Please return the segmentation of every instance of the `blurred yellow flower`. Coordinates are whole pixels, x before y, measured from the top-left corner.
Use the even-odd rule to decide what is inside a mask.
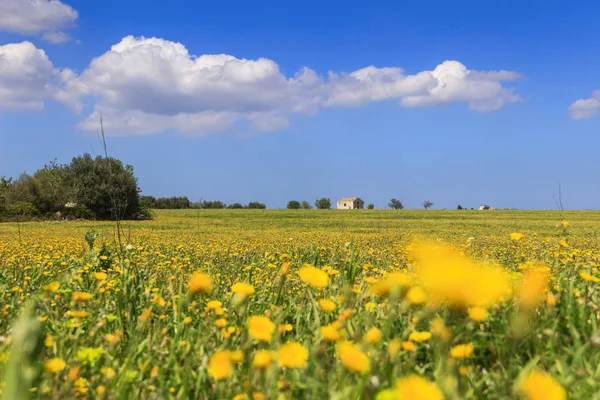
[[[230,351],[230,358],[233,363],[237,363],[242,361],[244,358],[244,354],[242,351],[238,350],[233,350],[235,351]]]
[[[397,339],[392,339],[388,344],[387,350],[389,358],[390,357],[395,357],[398,353],[401,347],[401,342]]]
[[[401,345],[402,349],[406,351],[412,352],[416,351],[416,347],[414,343],[410,341],[405,341],[401,343]]]
[[[251,285],[246,283],[242,283],[238,282],[231,287],[231,290],[238,295],[244,298],[249,296],[253,294],[255,290],[254,286]]]
[[[519,385],[520,391],[524,393],[528,400],[565,400],[567,397],[565,389],[550,376],[542,371],[534,370],[521,381]]]
[[[49,360],[44,363],[44,369],[47,371],[51,373],[56,373],[61,371],[66,368],[66,362],[59,358],[54,358]]]
[[[209,275],[200,271],[196,271],[190,278],[188,285],[188,291],[193,294],[198,294],[207,293],[212,290],[212,281]]]
[[[522,239],[524,236],[524,234],[516,232],[514,232],[510,234],[510,239],[514,241],[518,241]]]
[[[336,308],[336,304],[332,301],[328,299],[319,299],[318,302],[320,308],[325,312],[333,312]]]
[[[42,287],[43,291],[48,292],[48,293],[55,292],[60,287],[60,283],[57,281],[53,281],[48,284]]]
[[[410,304],[415,305],[419,305],[424,304],[427,300],[427,295],[424,290],[420,287],[413,287],[408,290],[408,291],[406,295],[406,299]]]
[[[67,311],[67,315],[70,317],[82,319],[87,317],[89,316],[89,312],[83,311]]]
[[[318,288],[322,288],[326,287],[329,283],[329,275],[321,269],[316,268],[306,264],[301,268],[297,272],[302,281],[308,284],[313,287]]]
[[[453,346],[450,350],[450,355],[452,358],[459,359],[464,359],[469,357],[473,354],[474,346],[471,344],[458,344],[460,345]]]
[[[481,322],[486,320],[488,316],[488,313],[486,309],[482,307],[476,307],[478,306],[474,307],[473,307],[468,310],[468,315],[470,319],[477,322]]]
[[[343,341],[336,346],[336,353],[342,365],[351,371],[361,373],[367,373],[370,369],[370,360],[366,353],[365,353],[356,345],[348,341]]]
[[[288,368],[304,368],[307,366],[307,362],[309,354],[307,349],[301,344],[296,342],[288,342],[281,346],[278,351],[278,356],[277,356],[280,366]]]
[[[466,307],[473,306],[483,306],[492,304],[499,301],[509,287],[507,275],[498,267],[479,265],[465,257],[463,253],[453,247],[429,243],[418,243],[413,247],[412,256],[417,264],[417,276],[424,289],[436,303],[446,302],[453,305]]]
[[[106,273],[102,272],[98,272],[94,274],[94,278],[97,280],[102,281],[107,279],[108,275]]]
[[[409,340],[415,342],[424,342],[430,340],[432,335],[430,332],[425,331],[423,332],[412,332],[409,336]]]
[[[268,317],[262,316],[251,316],[248,321],[248,328],[250,336],[255,339],[261,341],[265,342],[270,343],[275,329],[275,325],[273,323]]]
[[[82,302],[91,299],[92,295],[92,294],[84,292],[74,292],[72,297],[73,301],[78,302]]]
[[[597,277],[590,274],[586,272],[581,272],[580,275],[580,277],[586,281],[597,283],[600,283],[600,278]]]
[[[428,400],[443,400],[443,395],[439,387],[434,383],[422,377],[416,375],[412,375],[399,379],[396,383],[395,388],[399,399]]]
[[[340,339],[341,335],[339,331],[335,326],[331,325],[327,325],[320,328],[320,333],[323,338],[328,341],[336,341]]]
[[[208,302],[206,306],[206,310],[217,309],[222,307],[222,302],[217,300],[212,300]]]
[[[378,328],[374,327],[367,331],[366,336],[365,334],[365,339],[368,344],[373,344],[377,342],[381,339],[382,335],[381,331]]]
[[[529,269],[525,272],[520,282],[520,285],[518,293],[518,300],[520,305],[526,308],[531,308],[536,306],[545,296],[550,277],[550,268],[543,266],[538,266]]]
[[[252,365],[256,368],[265,368],[269,366],[272,362],[273,360],[273,356],[271,351],[265,350],[260,350],[256,352],[254,356]]]
[[[208,372],[211,377],[216,380],[220,380],[228,378],[232,372],[232,366],[229,351],[218,351],[210,357],[208,365]]]
[[[224,328],[227,324],[227,320],[222,318],[215,320],[215,326],[219,328]]]

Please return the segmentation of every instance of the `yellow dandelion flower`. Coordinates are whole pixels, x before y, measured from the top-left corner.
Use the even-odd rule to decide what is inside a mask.
[[[192,294],[198,294],[209,293],[212,289],[212,281],[210,276],[203,272],[197,270],[190,278],[188,285],[188,291]]]
[[[514,232],[510,234],[510,239],[513,241],[518,241],[522,239],[525,235],[521,233],[515,232]]]
[[[43,291],[50,293],[55,292],[60,287],[60,283],[57,281],[53,281],[49,283],[49,284],[42,287]]]
[[[250,336],[255,339],[261,341],[269,343],[271,342],[275,327],[272,321],[268,317],[262,316],[251,316],[248,321],[248,328]]]
[[[488,316],[488,313],[486,309],[482,307],[473,307],[468,310],[468,315],[470,319],[477,322],[481,322],[486,320]]]
[[[412,332],[409,336],[409,340],[413,342],[424,342],[430,340],[432,335],[430,332],[424,331],[422,332]]]
[[[580,277],[586,281],[597,283],[600,283],[600,278],[597,277],[590,274],[586,272],[582,272],[578,275],[580,275]]]
[[[413,287],[408,290],[408,291],[406,295],[406,299],[410,304],[415,305],[419,305],[424,304],[427,300],[427,295],[424,290],[420,287]]]
[[[72,297],[73,301],[78,302],[82,302],[91,299],[92,295],[92,294],[84,292],[74,292]]]
[[[443,400],[443,395],[439,387],[435,383],[431,382],[424,378],[416,375],[412,375],[400,379],[397,381],[395,386],[397,395],[400,399],[431,400]]]
[[[220,380],[228,378],[232,372],[232,366],[229,351],[218,351],[210,357],[208,367],[208,372],[211,377],[216,380]]]
[[[329,283],[329,275],[324,271],[306,264],[301,268],[299,269],[297,273],[302,281],[315,288],[322,288],[326,287]]]
[[[539,266],[527,270],[521,280],[518,295],[518,300],[520,305],[526,308],[533,308],[544,298],[549,283],[550,275],[550,268],[543,266]]]
[[[565,400],[567,397],[565,389],[550,376],[542,371],[534,370],[521,381],[518,388],[525,394],[528,400]]]
[[[331,342],[336,341],[340,339],[341,335],[339,331],[335,326],[331,325],[327,325],[320,328],[320,333],[322,337],[326,340]]]
[[[377,342],[381,339],[382,335],[381,331],[378,328],[374,327],[367,331],[366,336],[365,334],[365,339],[368,344],[373,344]]]
[[[345,341],[338,344],[336,348],[336,353],[343,366],[352,372],[367,373],[370,369],[370,360],[366,353],[365,353],[356,345],[348,341]]]
[[[307,349],[301,344],[296,342],[288,342],[283,345],[279,348],[277,356],[280,366],[287,368],[304,368],[307,366],[307,362],[309,354]]]
[[[255,353],[255,354],[253,358],[253,364],[252,362],[253,367],[258,368],[265,368],[269,366],[272,362],[273,360],[273,355],[271,351],[264,350],[260,350]]]
[[[402,349],[406,351],[412,352],[416,351],[416,346],[413,342],[409,341],[405,341],[401,343],[401,345]]]
[[[251,295],[255,292],[255,288],[251,285],[246,283],[235,283],[231,288],[232,291],[239,296],[243,298],[245,298]]]
[[[102,272],[98,272],[94,274],[94,278],[97,280],[102,281],[107,279],[108,275],[106,273]]]
[[[335,311],[336,307],[336,305],[333,301],[326,299],[319,299],[318,302],[320,308],[325,312],[331,312]]]
[[[417,277],[423,288],[436,304],[444,302],[462,307],[490,305],[499,302],[509,287],[507,274],[498,266],[490,266],[480,265],[466,258],[462,252],[455,248],[434,243],[416,244],[412,251],[412,255],[417,265]]]
[[[453,346],[450,350],[450,355],[452,358],[459,359],[463,359],[468,358],[472,355],[474,348],[475,347],[471,344],[458,344],[460,345]]]
[[[66,362],[59,358],[54,358],[49,360],[44,363],[44,369],[47,371],[51,373],[56,373],[61,371],[66,368]]]

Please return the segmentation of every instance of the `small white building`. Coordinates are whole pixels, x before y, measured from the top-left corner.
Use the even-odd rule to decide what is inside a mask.
[[[364,201],[361,199],[357,197],[353,197],[349,198],[343,198],[337,201],[337,209],[363,209],[364,207]]]

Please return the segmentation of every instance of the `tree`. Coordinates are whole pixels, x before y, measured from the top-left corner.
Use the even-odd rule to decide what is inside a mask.
[[[331,200],[328,198],[322,198],[315,201],[315,207],[319,209],[330,209],[331,207]]]
[[[223,202],[219,201],[202,201],[201,205],[200,203],[200,208],[207,209],[222,209],[226,208],[226,206]]]
[[[295,200],[290,200],[287,205],[287,209],[300,209],[301,207],[301,203]]]
[[[459,204],[457,208],[457,210],[463,210],[464,208]]]
[[[266,205],[262,203],[258,202],[250,202],[247,207],[249,209],[266,209]]]
[[[232,204],[227,206],[228,209],[242,209],[245,207],[240,203],[234,203]]]
[[[87,153],[82,156],[73,158],[65,177],[65,184],[72,191],[75,202],[84,205],[100,219],[129,219],[136,218],[140,210],[139,203],[139,190],[132,166],[123,164],[120,160],[98,156],[94,159]]]
[[[371,210],[372,209],[374,209],[374,204],[371,203],[370,205],[369,203],[367,208]]]
[[[425,210],[427,210],[433,206],[433,202],[429,201],[424,201],[423,204],[423,208],[424,206]]]
[[[389,203],[388,202],[388,207],[395,210],[399,210],[404,208],[402,201],[395,199],[391,199]]]
[[[140,197],[140,202],[139,200],[140,207],[149,209],[156,208],[157,208],[157,199],[153,196],[146,195]]]
[[[304,209],[312,209],[312,207],[310,203],[306,201],[302,201],[301,204],[301,208]]]

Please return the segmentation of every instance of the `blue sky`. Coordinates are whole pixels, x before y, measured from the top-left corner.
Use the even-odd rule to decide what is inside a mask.
[[[174,0],[169,2],[60,0],[63,7],[48,7],[48,0],[4,0],[0,8],[0,62],[0,104],[0,175],[15,176],[32,172],[54,158],[64,163],[82,153],[101,154],[97,131],[99,111],[104,115],[111,154],[134,166],[143,193],[158,196],[186,195],[192,199],[220,199],[228,203],[260,200],[270,207],[284,207],[289,199],[314,201],[317,197],[359,196],[381,208],[392,198],[402,199],[407,207],[419,207],[424,200],[434,201],[434,208],[476,207],[483,203],[498,207],[553,208],[560,181],[565,208],[600,208],[597,152],[600,104],[598,71],[600,40],[600,5],[594,2],[510,1],[484,6],[482,2],[315,2],[289,3],[280,1],[211,3]],[[451,85],[432,71],[442,64],[441,72],[452,76]]]

